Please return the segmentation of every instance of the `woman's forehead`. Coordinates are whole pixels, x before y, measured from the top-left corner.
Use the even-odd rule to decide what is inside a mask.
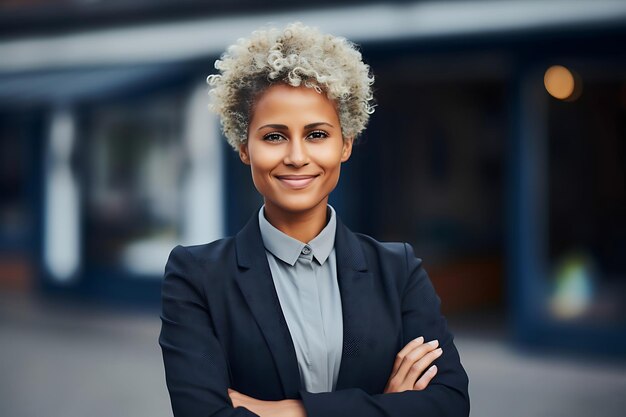
[[[324,93],[319,93],[312,88],[302,86],[294,87],[284,84],[278,84],[270,87],[262,94],[256,100],[251,116],[251,124],[255,124],[261,119],[274,119],[271,123],[278,124],[290,124],[295,121],[308,123],[326,122],[332,124],[338,120],[338,116],[334,102],[328,98]]]

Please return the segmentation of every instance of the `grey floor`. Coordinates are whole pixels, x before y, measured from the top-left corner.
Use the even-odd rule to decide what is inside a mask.
[[[156,314],[74,306],[28,298],[15,294],[0,293],[0,417],[163,417],[172,415],[164,382],[163,368],[157,340],[160,323]],[[516,353],[497,332],[474,334],[465,327],[458,330],[457,345],[471,381],[472,417],[498,417],[621,416],[626,415],[626,365],[622,362],[599,362],[594,359],[561,359],[556,356],[529,356]]]

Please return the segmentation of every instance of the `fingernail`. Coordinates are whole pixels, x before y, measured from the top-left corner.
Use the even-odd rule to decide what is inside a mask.
[[[413,340],[420,343],[423,343],[424,339],[423,336],[421,336]]]
[[[434,339],[436,340],[433,340],[427,343],[434,347],[438,346],[439,343],[438,340]]]
[[[442,349],[440,348],[436,349],[435,351],[438,355],[442,354]]]
[[[437,371],[437,367],[438,366],[434,365],[430,367],[428,371],[429,373],[433,373]]]

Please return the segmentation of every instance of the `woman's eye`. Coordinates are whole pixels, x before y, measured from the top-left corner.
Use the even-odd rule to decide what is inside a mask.
[[[284,139],[284,138],[281,134],[275,133],[271,133],[266,135],[262,138],[266,141],[271,142],[278,142]]]
[[[314,139],[322,139],[328,137],[328,135],[326,132],[322,131],[312,131],[308,136],[309,138]]]

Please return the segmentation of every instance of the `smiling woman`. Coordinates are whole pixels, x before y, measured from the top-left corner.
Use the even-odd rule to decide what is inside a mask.
[[[210,76],[212,108],[220,114],[225,136],[250,170],[254,184],[265,203],[237,235],[203,245],[174,248],[167,263],[163,285],[162,327],[160,340],[174,416],[346,416],[465,416],[469,415],[468,379],[439,308],[440,302],[421,263],[408,243],[382,242],[347,229],[327,199],[339,181],[341,165],[350,158],[354,140],[364,128],[372,110],[371,75],[355,46],[343,38],[326,35],[298,23],[281,30],[274,29],[259,31],[230,48],[215,65],[222,73]]]
[[[341,164],[349,158],[352,147],[352,139],[343,139],[335,106],[330,99],[310,88],[276,84],[263,93],[257,100],[250,124],[248,140],[239,146],[239,154],[243,162],[250,165],[254,184],[265,201],[265,216],[269,222],[287,234],[303,242],[311,241],[326,224],[326,206],[330,192],[336,187],[339,177]],[[308,221],[305,225],[299,222],[291,227],[292,213],[317,221]]]

